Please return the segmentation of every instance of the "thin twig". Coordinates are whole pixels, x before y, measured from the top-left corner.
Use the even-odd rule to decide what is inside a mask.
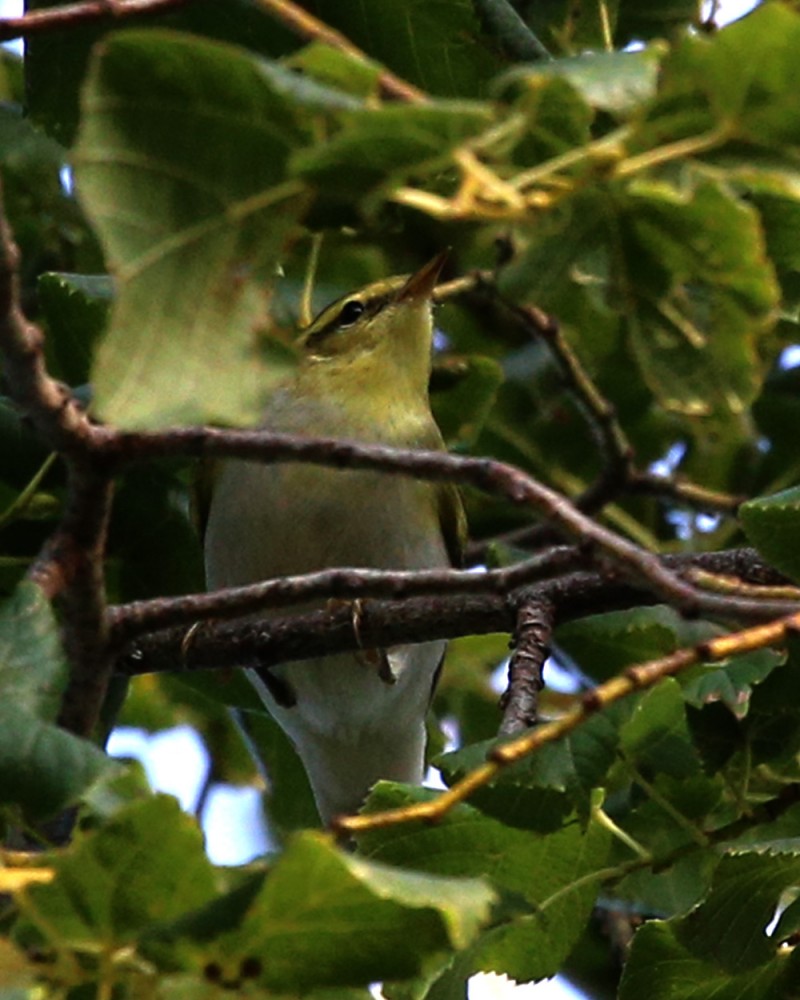
[[[508,0],[473,0],[473,4],[483,27],[493,36],[511,59],[521,62],[532,62],[551,61],[553,56],[511,5]]]
[[[66,453],[83,450],[91,433],[91,426],[86,415],[64,385],[48,375],[44,359],[44,335],[40,328],[27,320],[22,311],[18,271],[20,256],[2,206],[2,188],[0,184],[0,344],[5,379],[16,403],[27,413],[37,430],[53,449]]]
[[[27,38],[57,30],[75,27],[94,21],[108,18],[119,19],[159,13],[187,5],[192,0],[88,0],[81,2],[29,12],[19,17],[0,18],[0,43],[21,37]]]
[[[733,516],[744,498],[711,490],[676,476],[661,476],[635,468],[635,452],[617,417],[616,409],[595,384],[564,336],[557,321],[534,306],[520,306],[507,301],[497,294],[485,276],[479,287],[490,292],[506,314],[528,334],[541,338],[547,347],[567,389],[584,415],[598,444],[603,463],[600,473],[572,502],[582,514],[594,514],[623,494],[642,494],[684,504],[696,509]],[[494,542],[524,548],[535,548],[553,542],[553,526],[540,524],[515,529],[492,538],[472,542],[467,548],[467,559],[478,560],[484,557],[488,546]],[[480,285],[478,275],[463,291],[471,291]]]
[[[761,599],[776,599],[800,600],[800,587],[788,584],[770,586],[746,583],[738,577],[720,573],[714,573],[700,567],[693,567],[686,572],[686,578],[699,587],[722,594],[734,594],[738,596],[757,596]]]
[[[256,4],[302,38],[312,41],[322,42],[344,53],[361,62],[374,66],[375,62],[362,50],[341,33],[324,23],[291,0],[255,0]],[[412,103],[422,103],[428,100],[427,95],[421,90],[386,69],[381,69],[378,76],[378,82],[381,90],[385,96]]]
[[[559,719],[536,728],[507,743],[495,746],[484,764],[472,771],[445,792],[431,801],[365,815],[342,817],[335,822],[337,832],[351,834],[420,820],[431,821],[440,819],[457,804],[466,800],[476,791],[493,781],[503,769],[531,755],[542,746],[557,741],[572,732],[598,712],[633,693],[653,686],[667,677],[674,676],[698,662],[717,662],[732,656],[784,642],[788,634],[800,630],[800,611],[788,617],[749,629],[708,640],[692,648],[682,649],[671,655],[628,668],[621,674],[584,695],[579,704]]]
[[[664,476],[649,472],[634,471],[629,475],[626,485],[626,491],[633,494],[648,495],[671,501],[703,511],[731,516],[735,515],[739,506],[748,498],[706,488],[677,476]]]
[[[57,459],[56,453],[51,452],[28,483],[17,496],[4,510],[0,511],[0,528],[23,516],[30,506],[37,494],[40,486]]]
[[[631,473],[634,450],[617,417],[616,408],[599,390],[566,339],[557,320],[533,306],[515,306],[506,302],[506,307],[513,310],[529,331],[545,343],[561,375],[567,389],[587,416],[589,424],[597,437],[604,459],[607,477],[623,485]]]

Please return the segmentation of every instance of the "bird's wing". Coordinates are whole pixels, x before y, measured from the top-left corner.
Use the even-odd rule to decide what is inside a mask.
[[[454,483],[440,483],[438,487],[437,498],[440,524],[447,551],[452,565],[457,568],[463,567],[464,553],[467,537],[467,521],[460,492]]]

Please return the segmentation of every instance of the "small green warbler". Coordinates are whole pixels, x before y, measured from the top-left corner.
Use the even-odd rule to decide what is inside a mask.
[[[334,469],[306,463],[264,464],[227,460],[217,471],[206,530],[205,551],[208,588],[245,585],[269,578],[335,567],[402,569],[442,568],[459,564],[466,521],[456,487],[372,471]],[[274,431],[341,438],[402,447],[443,450],[444,444],[431,412],[428,393],[432,339],[432,292],[446,256],[441,253],[409,278],[394,277],[370,285],[329,305],[300,335],[300,362],[289,380],[276,389],[264,413],[263,426]],[[382,778],[418,783],[423,777],[426,712],[445,649],[444,640],[327,656],[248,673],[268,709],[291,739],[306,769],[322,821],[357,810],[372,784]]]

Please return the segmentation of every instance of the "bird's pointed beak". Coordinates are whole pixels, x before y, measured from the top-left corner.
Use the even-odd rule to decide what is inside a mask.
[[[403,302],[430,299],[441,271],[449,255],[449,249],[445,249],[439,253],[421,268],[410,276],[397,294],[396,301]]]

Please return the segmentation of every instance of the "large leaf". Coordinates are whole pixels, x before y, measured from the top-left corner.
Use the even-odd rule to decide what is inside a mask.
[[[96,746],[53,725],[66,679],[66,665],[59,639],[58,626],[51,608],[36,585],[26,582],[19,586],[12,598],[0,607],[0,804],[20,807],[32,818],[43,818],[72,802],[100,775],[116,767]]]
[[[438,101],[418,105],[390,104],[380,107],[349,110],[340,115],[341,130],[326,142],[303,147],[293,155],[290,165],[292,173],[314,182],[329,193],[341,195],[344,190],[352,198],[354,192],[367,194],[373,187],[389,178],[399,184],[413,173],[415,179],[428,174],[439,174],[448,163],[450,149],[466,139],[478,134],[491,123],[492,118],[487,108],[477,103]]]
[[[102,239],[118,289],[108,334],[101,344],[93,374],[97,408],[104,417],[129,425],[216,420],[238,422],[253,420],[272,372],[259,353],[259,331],[268,328],[268,292],[279,259],[309,196],[300,182],[285,182],[284,163],[294,147],[310,140],[313,112],[352,103],[352,99],[321,88],[273,64],[262,63],[229,46],[166,33],[125,33],[114,36],[96,55],[84,93],[82,126],[74,157],[80,196]]]
[[[627,319],[629,341],[647,384],[665,408],[690,416],[712,418],[722,422],[738,421],[760,388],[760,355],[763,337],[777,304],[778,288],[764,249],[757,214],[718,184],[702,183],[683,190],[670,184],[639,181],[631,186],[621,214],[623,269],[619,277],[630,310]]]
[[[714,156],[727,142],[752,144],[756,156],[768,150],[791,161],[791,150],[800,143],[800,125],[793,110],[793,83],[796,71],[796,54],[800,38],[800,18],[788,5],[767,3],[751,16],[727,27],[713,37],[688,35],[664,63],[658,97],[643,120],[643,130],[648,142],[656,137],[663,142],[693,134],[709,140],[696,151]]]
[[[68,850],[54,861],[55,877],[51,883],[31,887],[21,902],[24,912],[46,940],[55,948],[82,949],[102,939],[108,947],[118,947],[136,940],[152,923],[170,920],[211,900],[215,886],[214,872],[204,853],[202,834],[193,819],[181,813],[177,801],[164,795],[138,801],[116,812],[99,830],[78,836]]]
[[[397,0],[389,4],[366,4],[356,0],[314,0],[305,5],[324,21],[342,31],[354,42],[396,73],[435,95],[446,97],[472,97],[481,95],[491,77],[503,64],[482,35],[482,31],[471,0]]]
[[[26,94],[28,107],[35,121],[67,146],[72,142],[78,124],[79,106],[78,98],[92,47],[120,26],[119,20],[113,16],[93,19],[85,24],[72,24],[68,30],[35,33],[26,40]],[[228,0],[223,6],[212,0],[169,7],[156,12],[146,12],[139,18],[125,17],[121,24],[128,29],[135,27],[168,27],[246,46],[257,52],[276,56],[301,44],[297,39],[250,0]],[[67,6],[72,0],[26,0],[26,9]]]
[[[794,487],[768,497],[763,497],[747,502],[740,507],[739,514],[745,530],[752,543],[757,547],[766,560],[796,580],[800,580],[800,487]]]
[[[671,609],[660,606],[588,616],[565,624],[558,629],[557,642],[579,666],[581,670],[597,681],[607,680],[628,666],[674,652],[679,644],[680,619]]]
[[[20,585],[12,598],[0,607],[0,686],[3,704],[13,704],[17,711],[51,720],[57,713],[67,677],[67,664],[61,647],[56,619],[40,588],[32,583],[26,582]]]
[[[470,950],[470,971],[497,970],[523,981],[552,975],[571,950],[580,935],[596,898],[597,886],[588,876],[605,865],[609,843],[608,832],[592,821],[586,829],[574,819],[545,836],[510,828],[466,806],[459,806],[435,826],[421,825],[374,831],[359,836],[359,848],[370,857],[439,874],[488,877],[506,892],[521,895],[533,905],[531,912],[518,911],[482,935]],[[430,792],[381,783],[373,790],[367,804],[367,812],[431,798]]]
[[[224,979],[233,979],[245,959],[257,968],[256,981],[270,990],[295,993],[318,987],[363,985],[380,978],[404,978],[418,973],[429,957],[467,946],[486,919],[493,894],[483,880],[435,877],[397,869],[351,857],[334,847],[329,837],[308,833],[295,838],[264,880],[243,885],[234,899],[216,901],[211,910],[155,934],[147,950],[161,962],[199,971],[214,963]]]
[[[471,799],[484,813],[511,825],[544,833],[558,829],[565,818],[574,808],[584,817],[589,811],[591,793],[594,788],[605,785],[608,772],[617,757],[620,719],[624,718],[628,709],[624,707],[616,710],[610,709],[594,717],[565,738],[539,748],[535,754],[506,769],[489,785],[476,791]],[[434,760],[448,784],[453,784],[484,763],[496,740],[473,744]]]
[[[685,780],[698,773],[700,766],[700,761],[692,744],[687,724],[685,706],[677,681],[668,677],[656,687],[644,693],[630,718],[622,728],[620,736],[620,750],[629,761],[649,774],[658,773]]]
[[[94,345],[104,330],[113,294],[113,284],[107,276],[54,273],[42,274],[38,283],[39,301],[48,325],[47,351],[51,373],[74,386],[88,382]]]
[[[637,934],[621,986],[620,1000],[632,1000],[641,996],[643,985],[647,982],[647,994],[659,1000],[697,1000],[711,995],[729,1000],[749,996],[790,997],[790,984],[796,984],[799,968],[796,955],[779,956],[777,939],[765,933],[782,893],[800,880],[800,857],[775,845],[775,849],[725,856],[719,864],[709,893],[702,903],[687,915],[664,923],[656,922],[647,925]]]
[[[503,75],[500,82],[504,87],[510,84],[535,87],[540,79],[550,77],[565,77],[591,106],[623,117],[655,93],[661,50],[654,46],[637,52],[584,53],[576,57],[541,63],[534,67],[518,67]]]

